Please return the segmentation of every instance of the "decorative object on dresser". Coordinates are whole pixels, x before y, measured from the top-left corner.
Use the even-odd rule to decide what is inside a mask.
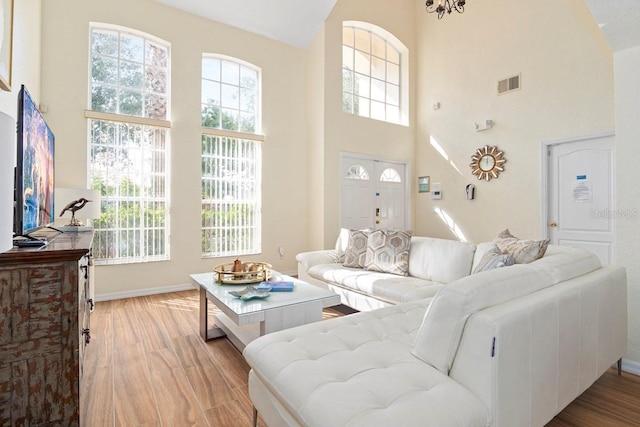
[[[87,231],[92,229],[90,224],[85,224],[80,220],[91,220],[100,218],[101,210],[101,200],[100,192],[97,190],[74,188],[55,188],[55,205],[60,211],[59,216],[61,217],[71,211],[71,218],[69,223],[63,226],[55,227],[65,232],[74,231]],[[76,212],[78,213],[76,218]]]
[[[45,246],[38,248],[15,248],[0,255],[0,425],[54,425],[75,426],[82,425],[83,408],[80,396],[85,348],[90,341],[90,311],[94,302],[88,296],[91,271],[91,258],[92,232],[79,232],[58,235]]]
[[[0,146],[0,182],[4,183],[0,187],[0,252],[8,250],[12,248],[13,215],[14,187],[10,185],[4,184],[13,182],[15,173],[14,169],[15,153],[15,148],[12,144],[2,143]],[[16,133],[16,120],[7,113],[0,112],[0,140],[5,141],[12,141]]]

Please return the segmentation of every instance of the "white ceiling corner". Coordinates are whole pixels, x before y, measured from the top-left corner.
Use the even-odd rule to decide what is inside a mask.
[[[309,46],[336,3],[336,0],[271,0],[267,1],[251,0],[155,0],[156,2],[238,28],[270,38],[295,47],[305,48]]]
[[[584,0],[608,41],[613,52],[617,52],[622,50],[640,45],[640,0]]]

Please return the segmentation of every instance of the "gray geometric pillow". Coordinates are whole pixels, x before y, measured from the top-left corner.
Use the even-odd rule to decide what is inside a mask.
[[[345,251],[345,255],[343,264],[345,267],[364,268],[365,262],[369,230],[349,230],[349,239]]]
[[[511,254],[503,254],[497,245],[493,245],[482,257],[479,262],[475,269],[473,270],[472,274],[497,268],[513,265],[515,262],[514,256]]]
[[[541,240],[537,241],[533,240],[522,240],[512,235],[508,229],[503,230],[493,242],[498,245],[501,252],[513,254],[516,264],[526,264],[535,261],[543,256],[549,244],[549,239]]]
[[[369,233],[368,242],[366,254],[365,269],[375,271],[390,273],[404,276],[408,275],[410,245],[411,239],[411,231],[385,230],[376,230]]]

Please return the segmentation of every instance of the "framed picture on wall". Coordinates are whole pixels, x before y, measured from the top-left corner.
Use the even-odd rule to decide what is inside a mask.
[[[6,91],[11,91],[12,77],[12,62],[13,28],[13,6],[14,0],[0,0],[0,88]]]
[[[419,193],[431,192],[430,191],[430,177],[428,176],[418,177],[418,185]]]

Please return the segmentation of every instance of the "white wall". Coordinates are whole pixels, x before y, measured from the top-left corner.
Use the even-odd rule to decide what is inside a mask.
[[[22,84],[27,87],[35,102],[40,99],[40,82],[41,0],[15,0],[14,5],[12,76],[12,87],[10,92],[0,90],[0,111],[11,117],[6,119],[15,121],[17,113],[17,96]],[[13,172],[16,160],[16,134],[15,129],[6,136],[2,135],[0,143],[0,252],[9,249],[12,245],[13,215]]]
[[[640,46],[614,53],[615,82],[616,130],[617,204],[617,209],[621,212],[630,213],[630,216],[618,216],[616,221],[617,241],[617,262],[625,266],[627,270],[629,325],[629,340],[626,358],[636,363],[632,368],[640,374],[640,263],[638,257],[640,234],[640,191],[634,183],[637,176],[638,162],[640,158],[640,122],[637,115],[640,110]]]
[[[261,68],[263,87],[263,129],[266,139],[263,148],[263,215],[262,254],[249,258],[269,262],[278,270],[289,271],[296,269],[295,254],[307,249],[307,195],[306,52],[256,35],[207,20],[165,6],[151,0],[111,0],[106,2],[67,0],[63,2],[43,2],[42,100],[49,108],[48,118],[57,138],[56,177],[58,185],[68,187],[85,185],[87,180],[87,125],[82,113],[87,108],[88,78],[89,24],[93,21],[120,25],[146,32],[171,43],[172,68],[171,195],[171,261],[98,267],[96,273],[96,295],[140,290],[189,283],[189,274],[210,271],[218,264],[232,259],[200,259],[200,89],[201,57],[203,53],[219,53],[240,58]],[[285,257],[280,259],[277,246],[285,246]]]
[[[431,201],[429,192],[416,195],[416,234],[456,239],[448,226],[433,213],[434,206],[442,208],[471,242],[491,240],[501,229],[508,228],[517,236],[536,239],[540,234],[540,142],[614,130],[613,68],[611,51],[584,2],[558,2],[554,0],[515,2],[508,0],[495,0],[484,4],[468,3],[464,14],[453,13],[438,21],[434,15],[424,13],[424,3],[417,5],[418,27],[418,123],[416,176],[429,175],[432,183],[442,182],[442,201]],[[476,149],[485,145],[496,145],[506,154],[505,170],[498,179],[479,182],[468,166]],[[522,90],[497,96],[497,81],[518,73],[522,75]],[[495,120],[495,128],[482,132],[475,132],[474,123],[483,123],[487,119]],[[466,201],[464,190],[468,183],[476,184],[476,201]],[[433,138],[442,148],[443,156],[430,144]],[[442,107],[437,110],[431,108],[437,101]]]
[[[312,191],[308,191],[309,223],[309,249],[324,249],[325,223],[324,219],[325,177],[324,146],[325,136],[325,84],[326,77],[325,72],[325,31],[323,25],[309,49],[307,62],[308,74],[307,91],[309,134],[308,141],[309,155],[307,160],[308,166],[309,187]]]

